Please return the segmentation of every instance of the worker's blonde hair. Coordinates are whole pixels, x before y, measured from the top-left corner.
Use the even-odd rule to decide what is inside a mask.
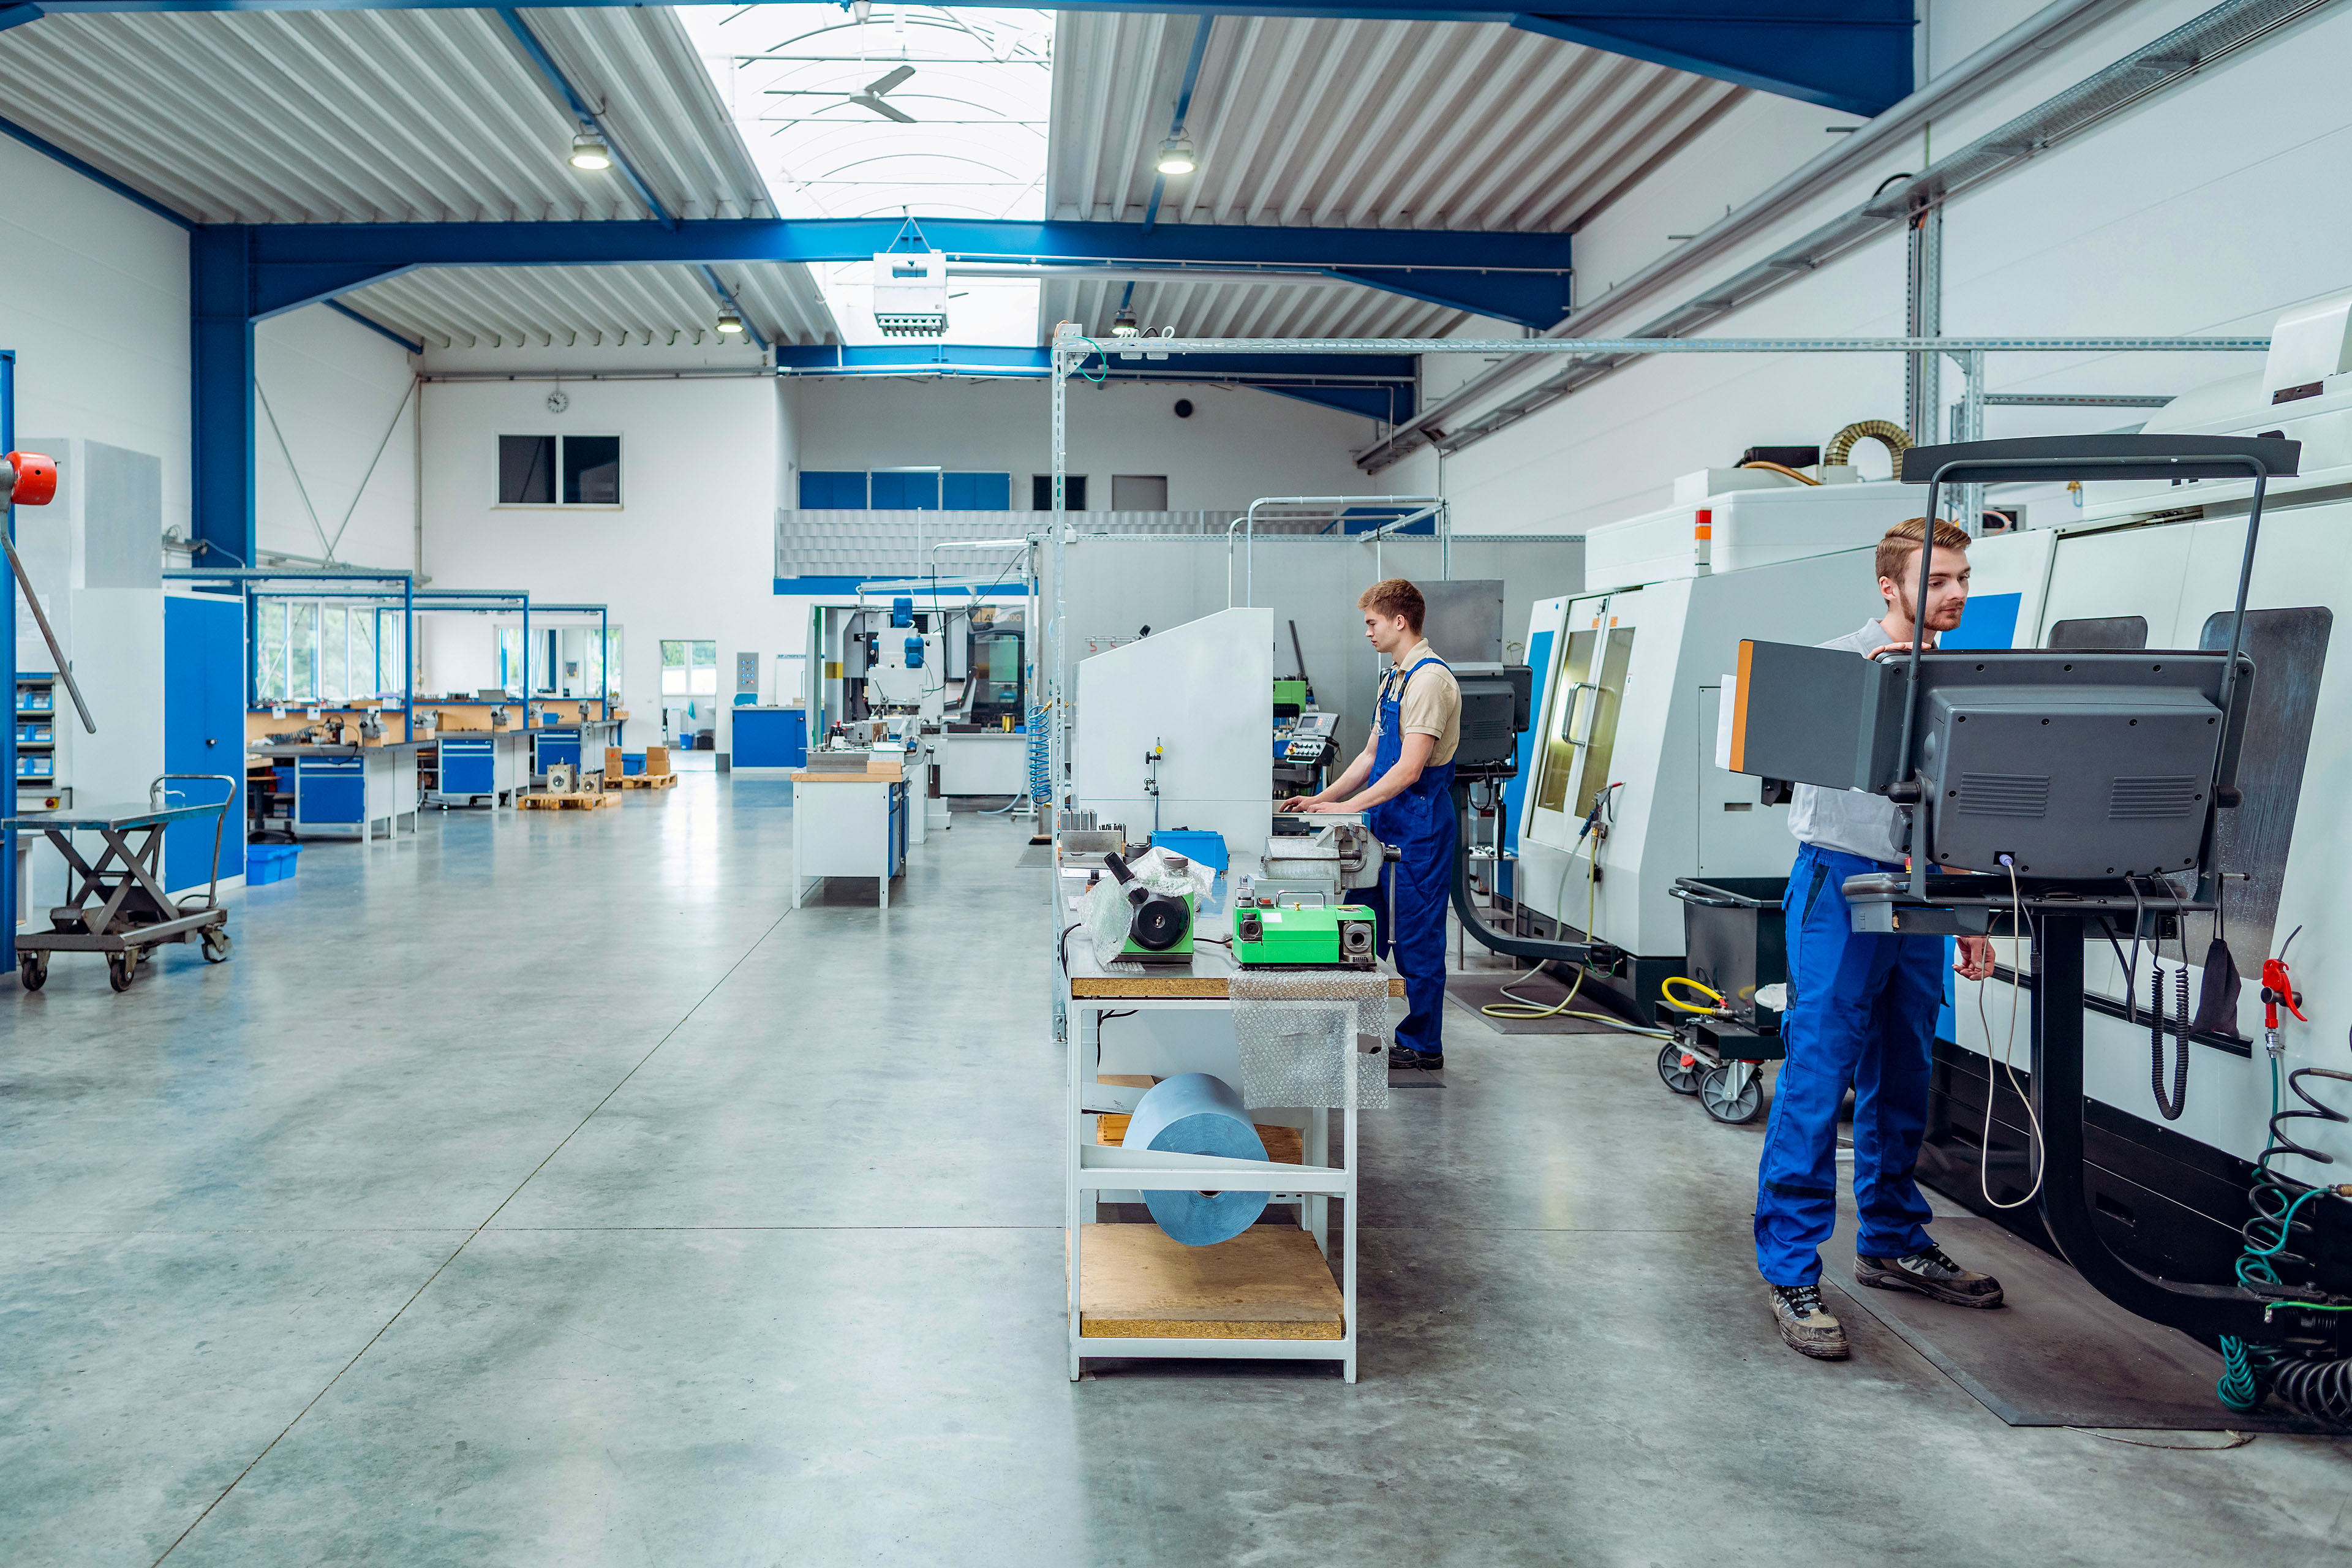
[[[1358,608],[1384,616],[1403,616],[1414,633],[1421,632],[1425,614],[1425,599],[1414,584],[1404,578],[1391,578],[1375,583],[1360,596]]]
[[[1916,576],[1914,556],[1926,536],[1927,518],[1915,517],[1891,527],[1877,544],[1875,555],[1876,575],[1882,579],[1891,579],[1900,584]],[[1972,541],[1964,529],[1948,520],[1939,520],[1935,527],[1934,544],[1939,548],[1966,552]]]

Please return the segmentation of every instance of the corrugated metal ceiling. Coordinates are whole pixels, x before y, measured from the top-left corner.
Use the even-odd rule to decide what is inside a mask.
[[[414,10],[51,16],[0,34],[0,112],[197,221],[292,222],[624,219],[646,216],[620,171],[583,174],[564,162],[572,118],[494,12]],[[1742,96],[1741,89],[1496,25],[1223,16],[1214,21],[1189,119],[1200,171],[1169,184],[1159,222],[1571,232]],[[770,216],[768,189],[683,25],[667,6],[521,12],[669,212],[684,217]],[[1187,16],[1064,12],[1056,26],[1045,209],[1055,216],[1134,220],[1143,215],[1197,20]],[[360,291],[351,304],[409,332],[455,342],[664,341],[709,330],[717,307],[690,268],[425,270]],[[1131,303],[1142,323],[1193,335],[1403,335],[1444,332],[1460,312],[1355,285],[1139,281]],[[722,268],[762,331],[787,342],[826,342],[839,331],[806,268]],[[1042,289],[1040,337],[1063,318],[1106,333],[1128,285],[1051,278]]]
[[[660,346],[721,342],[714,329],[719,305],[697,268],[682,266],[608,266],[604,267],[429,268],[405,274],[345,295],[344,303],[368,316],[421,335],[430,347]],[[716,269],[762,334],[786,342],[820,343],[834,331],[833,320],[808,269],[795,266],[729,264]],[[747,360],[757,356],[747,342]]]
[[[1157,221],[1570,233],[1745,95],[1744,89],[1496,25],[1223,16],[1214,19],[1186,126],[1199,156],[1195,174],[1168,181]],[[1059,218],[1139,221],[1157,179],[1151,163],[1169,129],[1198,20],[1187,16],[1064,12],[1056,33],[1054,129],[1047,177],[1048,211]],[[1180,333],[1362,336],[1442,332],[1463,314],[1364,288],[1138,285],[1133,305],[1146,326],[1174,325]],[[1107,331],[1124,286],[1049,284],[1045,320],[1083,320],[1093,331]]]
[[[0,112],[196,221],[256,223],[635,219],[649,216],[619,170],[586,174],[567,163],[573,117],[494,12],[464,10],[52,16],[0,34]],[[520,14],[670,214],[686,218],[773,216],[763,182],[683,29],[667,7],[527,10]],[[661,341],[711,330],[718,305],[690,268],[423,270],[348,298],[352,307],[408,332],[454,342]],[[741,301],[763,333],[803,343],[830,341],[838,331],[806,268],[724,268],[747,277]]]
[[[1746,90],[1717,81],[1493,24],[1215,17],[1187,123],[1200,157],[1196,174],[1169,182],[1161,221],[1570,233]],[[1089,11],[1062,14],[1056,36],[1053,144],[1048,167],[1049,211],[1056,217],[1139,220],[1155,179],[1150,162],[1167,133],[1196,18]]]

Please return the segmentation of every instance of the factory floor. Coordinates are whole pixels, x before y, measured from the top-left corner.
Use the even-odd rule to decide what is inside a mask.
[[[2310,1563],[2352,1546],[2352,1449],[2273,1435],[2229,1452],[2184,1452],[2003,1424],[1903,1342],[1856,1312],[1850,1363],[1801,1361],[1773,1336],[1750,1258],[1748,1220],[1759,1128],[1717,1128],[1657,1084],[1651,1046],[1605,1036],[1500,1036],[1455,1009],[1444,1089],[1403,1093],[1363,1127],[1362,1382],[1279,1363],[1158,1365],[1064,1377],[1061,1064],[1047,1022],[1050,925],[1039,872],[1013,870],[1024,830],[970,816],[919,850],[887,913],[855,886],[789,913],[789,786],[700,774],[598,813],[437,814],[393,845],[313,844],[295,880],[233,895],[236,954],[222,967],[174,948],[119,997],[94,960],[58,959],[44,993],[0,993],[0,1562],[8,1564],[1128,1564]]]

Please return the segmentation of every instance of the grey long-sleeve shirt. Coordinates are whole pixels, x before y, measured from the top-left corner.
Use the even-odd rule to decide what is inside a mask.
[[[1799,841],[1884,862],[1900,863],[1907,853],[1906,830],[1898,808],[1883,795],[1863,791],[1839,790],[1801,784],[1794,787],[1787,825]],[[1854,633],[1817,645],[1822,647],[1851,650],[1864,657],[1893,641],[1874,618]]]

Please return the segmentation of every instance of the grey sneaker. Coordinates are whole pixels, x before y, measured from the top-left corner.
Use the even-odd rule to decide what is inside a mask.
[[[2002,1287],[1993,1277],[1963,1269],[1932,1242],[1921,1251],[1899,1258],[1886,1259],[1857,1255],[1853,1274],[1858,1283],[1874,1288],[1912,1290],[1940,1301],[1969,1308],[1990,1309],[2003,1305]]]
[[[1776,1325],[1784,1342],[1801,1353],[1816,1359],[1831,1360],[1846,1359],[1850,1352],[1841,1322],[1823,1309],[1819,1284],[1769,1287]]]

